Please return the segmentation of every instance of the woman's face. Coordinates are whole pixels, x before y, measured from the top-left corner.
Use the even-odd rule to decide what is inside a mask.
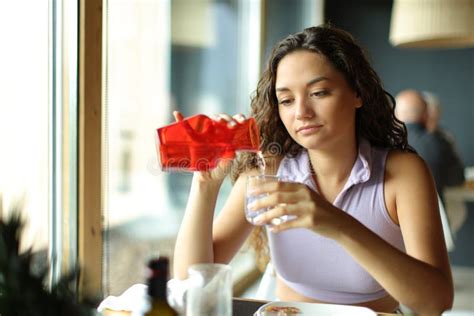
[[[275,89],[278,102],[278,108],[280,117],[291,137],[302,146],[308,149],[326,148],[328,146],[344,145],[344,142],[355,140],[355,110],[362,105],[362,101],[350,87],[341,73],[336,70],[325,56],[306,50],[299,50],[286,55],[280,62],[277,69]]]

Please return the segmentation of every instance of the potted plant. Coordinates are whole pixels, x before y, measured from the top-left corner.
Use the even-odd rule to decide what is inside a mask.
[[[13,209],[7,219],[0,219],[0,315],[5,316],[67,316],[84,316],[95,315],[95,309],[79,302],[76,298],[74,289],[79,270],[63,275],[60,280],[49,289],[46,285],[46,279],[49,268],[44,268],[34,273],[32,268],[33,258],[32,249],[20,253],[20,243],[21,233],[24,225],[18,207]]]

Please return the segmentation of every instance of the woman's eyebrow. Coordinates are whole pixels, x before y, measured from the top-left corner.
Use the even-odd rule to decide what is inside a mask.
[[[306,87],[310,86],[321,81],[327,80],[331,80],[327,77],[323,76],[320,76],[316,77],[307,82]],[[276,89],[276,93],[277,92],[289,91],[290,89],[286,87],[277,87]]]
[[[308,86],[312,85],[321,81],[327,80],[331,80],[327,77],[323,76],[319,76],[307,82],[306,86]]]

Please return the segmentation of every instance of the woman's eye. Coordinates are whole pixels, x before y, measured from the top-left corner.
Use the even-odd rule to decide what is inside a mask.
[[[311,93],[310,95],[316,97],[322,97],[328,94],[329,93],[325,90],[320,90],[322,91],[316,91]]]
[[[284,100],[280,100],[279,103],[281,105],[288,105],[292,102],[291,101],[290,99],[282,99]]]

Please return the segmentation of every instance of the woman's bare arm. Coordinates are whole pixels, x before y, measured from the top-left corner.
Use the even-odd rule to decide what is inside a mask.
[[[177,236],[174,253],[174,276],[179,279],[183,279],[187,277],[187,270],[189,266],[196,263],[213,262],[212,231],[212,224],[215,206],[221,183],[207,183],[202,181],[195,175],[193,179],[184,216]]]
[[[183,279],[187,277],[187,270],[192,264],[210,262],[228,263],[240,248],[254,226],[247,222],[244,215],[245,183],[245,175],[241,175],[234,185],[226,202],[217,219],[213,224],[214,211],[221,183],[202,181],[200,177],[194,176],[184,217],[176,241],[174,256],[174,274],[176,278]]]
[[[395,215],[400,225],[406,250],[406,254],[393,247],[362,225],[354,223],[355,219],[347,215],[345,223],[335,239],[397,300],[421,315],[435,315],[451,308],[453,301],[453,286],[451,273],[439,215],[438,202],[434,184],[429,170],[424,162],[417,156],[413,154],[395,152],[389,155],[386,168],[385,189],[386,202],[390,213]]]

